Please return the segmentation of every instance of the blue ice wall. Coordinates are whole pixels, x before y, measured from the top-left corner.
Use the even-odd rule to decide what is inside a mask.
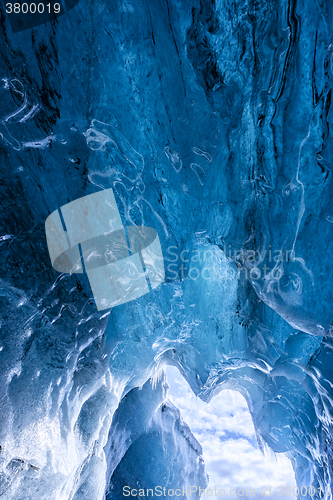
[[[331,482],[332,382],[332,233],[333,229],[331,107],[332,61],[332,3],[328,0],[233,1],[229,0],[113,0],[81,0],[70,12],[49,23],[13,33],[5,13],[1,9],[0,72],[1,245],[0,432],[1,493],[5,499],[103,499],[112,479],[123,477],[130,461],[135,461],[141,448],[123,446],[125,460],[113,477],[110,437],[114,435],[113,416],[123,398],[145,384],[166,362],[177,366],[196,394],[207,401],[223,388],[237,389],[246,397],[259,438],[278,452],[289,452],[299,485],[325,489]],[[50,264],[43,225],[49,214],[70,201],[106,188],[113,188],[124,225],[145,225],[158,230],[165,260],[166,280],[158,289],[135,301],[104,312],[97,312],[86,277],[57,273]],[[156,418],[152,413],[152,423],[142,430],[143,439],[153,439],[149,430]],[[193,457],[188,451],[188,471]]]

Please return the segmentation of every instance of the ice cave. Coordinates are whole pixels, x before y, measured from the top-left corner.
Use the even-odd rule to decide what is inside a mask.
[[[161,498],[198,498],[208,484],[202,446],[168,395],[167,370],[176,369],[196,397],[207,404],[226,391],[236,391],[246,401],[259,447],[291,461],[298,494],[282,492],[291,498],[331,500],[333,407],[333,266],[330,259],[333,248],[333,159],[331,98],[333,41],[333,0],[69,0],[50,3],[28,0],[1,4],[0,51],[1,265],[0,280],[0,498],[6,500],[117,500],[134,497],[123,486],[145,490],[158,486],[181,493],[161,493]],[[220,419],[215,432],[226,432]]]

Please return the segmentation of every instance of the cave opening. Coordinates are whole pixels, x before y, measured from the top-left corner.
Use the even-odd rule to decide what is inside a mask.
[[[204,461],[209,480],[208,488],[213,491],[217,487],[217,494],[223,487],[224,496],[254,496],[268,496],[272,498],[277,498],[287,492],[296,492],[296,485],[294,473],[291,462],[286,454],[275,454],[266,446],[261,450],[258,444],[254,427],[246,400],[240,393],[229,389],[223,390],[208,404],[196,396],[176,367],[167,365],[166,370],[167,381],[169,386],[168,399],[180,410],[182,418],[189,426],[193,434],[202,447]]]

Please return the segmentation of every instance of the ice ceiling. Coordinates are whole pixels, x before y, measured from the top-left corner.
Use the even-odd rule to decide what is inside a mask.
[[[333,226],[331,108],[333,3],[328,0],[280,1],[230,0],[81,0],[69,13],[50,23],[13,33],[3,11],[1,15],[1,111],[0,115],[1,209],[0,465],[0,495],[5,499],[100,500],[122,498],[121,487],[129,479],[144,487],[207,484],[200,446],[166,396],[167,386],[159,372],[165,364],[176,365],[195,393],[206,402],[225,388],[237,390],[246,397],[259,440],[278,452],[289,452],[299,486],[311,486],[324,489],[331,481],[332,382],[332,246]],[[44,224],[48,216],[60,207],[83,196],[113,188],[123,224],[154,227],[161,242],[166,271],[165,283],[141,298],[106,311],[97,312],[87,278],[54,271],[48,254]]]

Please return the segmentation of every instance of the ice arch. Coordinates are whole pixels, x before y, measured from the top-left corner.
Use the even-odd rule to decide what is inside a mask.
[[[203,447],[203,456],[207,473],[209,477],[209,488],[223,488],[226,494],[230,495],[230,490],[234,489],[249,490],[254,490],[256,495],[261,495],[263,486],[266,492],[270,486],[273,498],[290,486],[291,490],[296,486],[293,469],[289,460],[284,454],[280,456],[271,454],[266,446],[263,450],[259,449],[253,425],[246,401],[238,392],[228,390],[223,391],[208,404],[195,397],[187,383],[175,368],[168,366],[166,372],[169,387],[168,398],[180,409],[182,418],[189,424],[192,432]],[[259,436],[259,445],[263,444]]]

